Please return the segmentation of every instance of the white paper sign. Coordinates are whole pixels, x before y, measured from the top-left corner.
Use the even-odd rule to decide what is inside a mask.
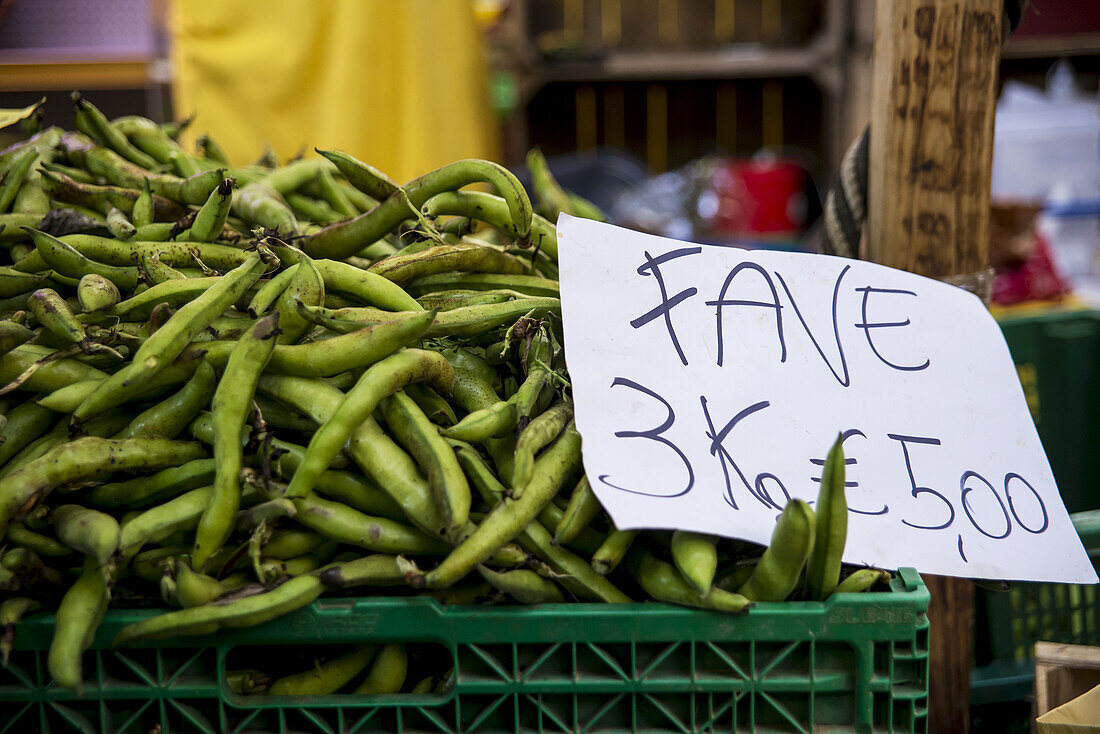
[[[558,222],[560,277],[567,357],[586,469],[595,491],[619,528],[686,529],[766,543],[787,497],[816,498],[823,459],[838,433],[845,435],[849,531],[844,561],[888,568],[911,565],[923,572],[967,577],[1092,583],[1098,580],[1061,500],[1000,329],[976,296],[941,282],[870,263],[820,255],[756,251],[686,243],[563,215]]]

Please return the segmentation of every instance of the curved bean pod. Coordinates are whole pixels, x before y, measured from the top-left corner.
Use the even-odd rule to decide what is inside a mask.
[[[555,439],[573,418],[573,407],[571,401],[559,401],[530,422],[520,433],[517,439],[512,474],[512,486],[513,498],[518,499],[532,477],[536,453]]]
[[[639,583],[645,592],[655,600],[731,613],[744,613],[752,606],[752,601],[741,594],[728,592],[718,588],[712,588],[705,594],[701,594],[685,581],[673,566],[657,560],[647,553],[641,559],[636,573]]]
[[[565,601],[562,591],[554,582],[540,576],[533,571],[525,569],[517,569],[500,572],[494,571],[481,564],[477,569],[482,577],[500,591],[512,597],[523,604],[537,604],[560,603]]]
[[[214,478],[216,463],[214,459],[204,458],[167,468],[151,475],[143,476],[121,482],[105,484],[93,488],[88,495],[88,503],[105,508],[126,508],[135,509],[142,508],[173,497],[188,491],[209,485]]]
[[[754,601],[783,601],[794,591],[814,543],[815,525],[814,512],[804,500],[792,499],[786,505],[777,522],[768,547],[763,553],[749,580],[736,592]]]
[[[192,559],[193,565],[200,570],[204,568],[209,557],[221,547],[232,531],[234,519],[240,504],[240,471],[243,466],[243,452],[240,442],[240,435],[252,405],[252,400],[260,374],[270,358],[278,332],[279,315],[275,313],[258,321],[242,338],[233,349],[221,380],[216,388],[211,406],[214,425],[214,457],[218,466],[211,501],[203,513],[198,525]]]
[[[842,558],[846,541],[848,510],[845,497],[845,461],[842,444],[842,437],[838,436],[828,454],[822,472],[820,487],[814,511],[816,525],[813,544],[807,561],[804,590],[805,598],[812,601],[824,600],[833,593],[839,582]]]
[[[118,522],[110,515],[73,504],[66,504],[57,507],[52,512],[50,518],[54,525],[59,540],[93,560],[101,567],[105,565],[118,548],[120,532]]]
[[[379,652],[363,682],[353,691],[353,695],[379,695],[394,694],[400,691],[404,684],[407,673],[407,656],[403,643],[391,643],[383,647]]]
[[[499,250],[489,247],[462,245],[439,245],[408,255],[400,254],[384,259],[371,266],[369,271],[398,284],[423,276],[450,272],[487,272],[501,274],[523,274],[529,269],[524,262]]]
[[[189,231],[188,239],[197,242],[211,242],[220,235],[229,215],[232,203],[233,191],[236,181],[232,178],[224,178],[210,193],[208,198],[196,215]]]
[[[370,516],[337,502],[311,495],[293,500],[298,513],[296,519],[302,525],[338,542],[358,546],[375,552],[393,554],[442,554],[450,550],[447,545],[419,530],[386,518]]]
[[[47,669],[54,682],[59,686],[81,691],[83,687],[81,659],[84,651],[91,645],[95,631],[105,615],[110,597],[108,576],[90,557],[85,563],[80,577],[63,596],[55,616],[54,634],[47,658]]]
[[[258,278],[264,266],[260,255],[253,253],[245,263],[224,276],[204,293],[180,308],[168,322],[148,338],[134,354],[131,363],[113,374],[92,393],[73,413],[73,420],[78,423],[104,410],[121,395],[134,395],[145,389],[145,381],[175,360],[200,331],[206,328],[216,317],[237,300]]]
[[[108,265],[100,262],[93,261],[68,244],[43,232],[27,228],[25,231],[29,233],[42,260],[51,268],[61,274],[71,278],[80,278],[89,273],[97,274],[109,280],[121,289],[133,290],[139,282],[139,275],[136,267],[124,267]]]
[[[429,199],[440,192],[454,190],[468,184],[484,181],[491,183],[504,198],[520,238],[526,237],[529,232],[533,213],[529,199],[518,179],[506,169],[494,163],[469,159],[449,164],[413,180],[395,191],[372,210],[355,218],[331,225],[311,237],[305,244],[306,253],[319,258],[343,259],[392,232],[402,221],[411,218],[410,207],[419,208]]]
[[[453,537],[468,521],[471,502],[471,492],[466,478],[453,452],[434,426],[409,396],[400,390],[383,400],[380,406],[389,430],[412,455],[427,476],[433,495],[447,527],[447,537]]]
[[[143,412],[133,419],[115,438],[126,438],[140,436],[153,436],[174,439],[209,402],[215,391],[216,376],[213,368],[205,362],[200,362],[197,366],[194,374],[183,387],[173,395]]]
[[[717,557],[716,540],[713,536],[678,530],[672,534],[671,545],[671,554],[676,568],[697,593],[705,596],[712,587],[717,566]]]
[[[316,152],[332,162],[349,183],[358,190],[380,201],[385,199],[394,193],[400,187],[398,183],[374,167],[340,151],[332,151],[316,149]]]
[[[390,279],[369,270],[364,270],[344,262],[327,259],[318,259],[313,262],[325,283],[326,289],[352,296],[369,305],[391,311],[416,311],[424,308],[399,285]]]
[[[554,545],[549,532],[538,523],[529,523],[523,530],[517,539],[520,546],[537,557],[550,566],[553,571],[561,575],[559,581],[568,590],[580,598],[591,599],[608,603],[630,603],[631,599],[603,576],[596,572],[585,560],[559,545]]]
[[[568,544],[576,538],[603,509],[590,484],[586,475],[579,480],[571,495],[569,502],[560,521],[554,526],[554,542],[560,544]]]
[[[280,678],[274,681],[266,691],[267,695],[314,696],[333,694],[362,672],[369,665],[375,654],[375,645],[363,645],[340,657],[318,664],[306,671]]]
[[[205,454],[205,449],[198,443],[173,441],[156,438],[134,438],[115,440],[89,436],[58,446],[6,476],[0,491],[0,529],[6,529],[9,522],[28,512],[54,488],[62,484],[98,478],[117,471],[155,470],[200,458]]]
[[[419,350],[403,350],[371,366],[346,395],[333,415],[319,427],[308,447],[306,459],[296,473],[287,491],[289,497],[304,497],[311,491],[315,477],[324,470],[359,425],[363,424],[382,400],[406,384],[413,382],[429,382],[447,393],[453,382],[453,369],[440,354]]]
[[[580,435],[571,424],[536,462],[535,476],[522,497],[516,500],[497,504],[472,534],[468,536],[434,569],[415,581],[419,585],[431,588],[442,588],[450,585],[470,572],[476,565],[485,561],[498,548],[519,535],[553,497],[561,486],[580,465]]]
[[[180,635],[195,635],[210,634],[220,629],[255,625],[266,622],[307,605],[319,596],[325,586],[316,576],[305,575],[292,578],[273,590],[239,599],[176,611],[148,618],[125,627],[112,642],[116,647],[143,641],[171,638]]]

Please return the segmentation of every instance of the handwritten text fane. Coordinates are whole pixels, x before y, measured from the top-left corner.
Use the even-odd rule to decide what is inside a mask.
[[[830,339],[836,344],[836,356],[831,361],[803,314],[808,305],[800,302],[779,270],[769,270],[754,261],[744,260],[730,268],[718,292],[703,303],[713,311],[717,366],[725,363],[725,321],[741,309],[772,310],[779,362],[787,361],[787,333],[792,319],[784,313],[789,308],[837,383],[845,389],[852,386],[837,307],[843,293],[858,299],[861,319],[851,325],[858,337],[881,366],[900,372],[917,372],[929,369],[933,363],[926,356],[916,360],[888,354],[876,340],[876,330],[909,328],[911,319],[875,320],[875,306],[887,299],[916,299],[916,291],[844,283],[852,268],[846,264],[836,276],[832,286]],[[1042,534],[1050,525],[1046,506],[1036,488],[1019,473],[1011,470],[998,477],[997,487],[978,471],[969,468],[960,470],[957,490],[937,489],[919,484],[913,456],[915,448],[941,446],[941,438],[888,431],[883,437],[895,446],[898,470],[904,472],[908,493],[905,504],[933,503],[939,511],[922,504],[921,517],[938,516],[937,522],[913,522],[904,507],[895,508],[901,523],[917,530],[941,531],[952,529],[958,517],[957,505],[973,529],[990,540],[1006,539],[1015,527],[1027,533]],[[719,462],[725,483],[723,499],[732,510],[740,510],[739,499],[753,501],[778,511],[791,496],[785,482],[774,471],[747,472],[734,456],[734,428],[772,406],[770,400],[753,401],[724,422],[717,420],[706,395],[699,395],[700,439],[706,442],[707,452]],[[623,486],[609,474],[598,474],[600,484],[628,493],[663,498],[681,497],[694,489],[697,474],[687,453],[666,435],[677,421],[676,408],[655,389],[623,375],[615,377],[610,388],[625,388],[661,404],[666,415],[658,425],[643,429],[622,429],[613,433],[618,438],[645,439],[662,445],[682,462],[685,476],[681,486],[653,488]],[[665,266],[700,254],[703,248],[692,245],[653,255],[647,250],[636,272],[643,277],[653,277],[660,303],[628,322],[636,330],[661,327],[652,323],[660,320],[668,337],[668,343],[684,366],[690,365],[674,326],[673,310],[690,299],[701,296],[696,286],[682,288],[670,296]],[[847,442],[853,438],[870,439],[859,427],[852,427],[842,432],[849,468],[858,463]],[[891,507],[885,503],[875,508],[849,507],[851,513],[863,515],[892,515]],[[958,533],[958,555],[966,562],[962,531]],[[809,464],[820,468],[824,460],[814,457]],[[820,482],[820,476],[809,476],[812,482]],[[745,297],[746,289],[757,297]],[[980,502],[975,493],[984,493]]]

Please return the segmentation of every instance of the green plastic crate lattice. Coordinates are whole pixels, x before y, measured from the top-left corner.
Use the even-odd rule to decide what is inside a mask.
[[[0,674],[0,734],[27,731],[145,734],[159,725],[161,734],[180,732],[340,732],[736,732],[922,732],[926,730],[928,671],[928,593],[915,570],[902,569],[889,592],[837,596],[823,603],[758,604],[746,615],[732,616],[659,604],[604,605],[580,604],[525,608],[443,607],[430,598],[329,599],[260,627],[112,651],[108,643],[122,627],[155,611],[114,611],[108,614],[86,658],[86,686],[82,695],[52,686],[44,665],[53,625],[48,614],[35,615],[18,626],[11,666]],[[284,697],[238,696],[225,684],[226,658],[244,646],[348,645],[371,641],[413,641],[440,645],[455,663],[454,686],[438,695]]]

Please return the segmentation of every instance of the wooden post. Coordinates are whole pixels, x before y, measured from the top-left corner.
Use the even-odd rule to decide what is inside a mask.
[[[932,277],[975,273],[987,267],[988,229],[997,67],[1000,53],[1003,0],[876,0],[869,168],[867,259]],[[973,629],[973,589],[970,581],[930,576],[931,606],[929,733],[965,733],[969,726],[969,682]]]

